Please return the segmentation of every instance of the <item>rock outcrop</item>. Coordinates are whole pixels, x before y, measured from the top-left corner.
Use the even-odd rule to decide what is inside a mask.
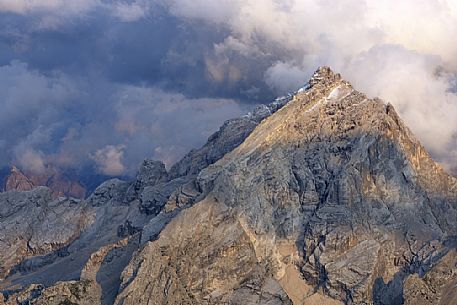
[[[84,204],[77,200],[64,198],[53,200],[51,191],[45,187],[39,187],[29,191],[22,192],[16,191],[11,191],[0,194],[0,239],[0,279],[32,267],[25,259],[42,255],[49,254],[51,256],[34,259],[37,266],[47,259],[52,259],[65,252],[65,247],[79,236],[82,231],[91,223],[93,215]]]
[[[370,99],[328,68],[324,67],[316,71],[307,86],[290,96],[256,109],[252,114],[226,122],[202,148],[192,151],[167,172],[163,163],[145,160],[134,182],[126,182],[116,179],[105,182],[85,201],[53,201],[48,189],[37,189],[27,192],[5,192],[0,199],[0,242],[4,242],[0,260],[4,279],[0,284],[4,304],[294,304],[377,304],[456,304],[457,180],[436,164],[401,120],[392,106],[378,99]],[[27,208],[37,217],[25,218]]]
[[[408,276],[404,284],[404,293],[405,305],[430,305],[434,304],[438,305],[453,304],[457,304],[457,255],[455,249],[447,253],[443,258],[442,258],[424,275],[415,274]]]

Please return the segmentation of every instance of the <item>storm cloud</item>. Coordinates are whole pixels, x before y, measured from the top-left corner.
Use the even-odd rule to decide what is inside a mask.
[[[259,103],[266,103],[301,86],[319,65],[328,65],[340,73],[358,89],[372,96],[378,96],[394,104],[402,117],[437,160],[449,168],[457,164],[457,97],[456,93],[457,45],[452,39],[457,36],[457,6],[454,1],[396,1],[352,0],[341,2],[325,0],[220,0],[138,0],[134,1],[0,0],[0,166],[13,163],[39,172],[47,163],[71,169],[91,165],[100,172],[109,175],[132,174],[143,158],[150,157],[172,164],[191,148],[199,146],[226,119],[240,115]]]

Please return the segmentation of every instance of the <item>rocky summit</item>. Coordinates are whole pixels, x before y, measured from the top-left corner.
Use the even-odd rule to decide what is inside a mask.
[[[134,181],[109,180],[98,187],[87,199],[55,198],[47,187],[34,188],[21,178],[16,180],[28,191],[11,190],[0,194],[0,304],[114,304],[118,305],[141,304],[278,304],[308,305],[359,304],[393,305],[398,304],[457,304],[457,179],[447,174],[429,155],[390,105],[379,99],[370,99],[326,66],[317,70],[304,88],[267,106],[260,106],[246,116],[226,122],[203,147],[192,151],[168,171],[160,161],[145,160]]]

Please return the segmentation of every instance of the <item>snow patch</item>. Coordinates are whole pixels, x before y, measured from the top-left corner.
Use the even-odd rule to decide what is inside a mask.
[[[332,90],[326,99],[329,100],[336,99],[339,95],[340,91],[340,87],[338,86]]]
[[[308,82],[306,85],[300,88],[296,91],[296,93],[300,93],[304,92],[310,88],[311,86]]]

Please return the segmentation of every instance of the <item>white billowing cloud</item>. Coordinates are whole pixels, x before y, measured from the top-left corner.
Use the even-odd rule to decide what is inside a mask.
[[[297,66],[290,63],[284,62],[277,62],[266,71],[265,76],[265,80],[268,85],[273,89],[278,92],[291,92],[302,86],[304,82],[304,78],[305,72]]]
[[[341,58],[350,57],[367,50],[377,44],[400,44],[406,48],[439,55],[449,62],[456,63],[455,54],[457,47],[452,40],[457,31],[457,12],[454,0],[439,0],[425,1],[405,0],[400,2],[393,0],[380,1],[374,0],[351,0],[340,2],[325,0],[297,0],[283,1],[273,0],[219,1],[201,0],[197,1],[183,0],[167,0],[166,2],[170,12],[180,17],[193,18],[229,26],[234,37],[244,43],[249,42],[258,46],[258,34],[285,48],[301,50],[309,57],[319,57],[325,59],[329,52],[326,47],[338,47],[338,53]]]
[[[96,0],[28,0],[0,0],[0,11],[9,12],[20,14],[25,14],[38,12],[39,13],[45,13],[49,12],[78,14],[86,12],[96,7],[100,2]]]
[[[111,11],[113,16],[117,17],[120,20],[124,22],[134,22],[139,20],[147,16],[151,8],[151,4],[149,0],[137,0],[128,2],[122,1],[115,1],[110,4],[104,3],[105,7],[109,8]]]
[[[35,172],[41,172],[47,165],[75,168],[94,163],[100,172],[109,175],[134,174],[138,165],[146,156],[159,159],[170,165],[188,152],[190,148],[197,147],[203,144],[208,136],[216,130],[224,120],[240,116],[248,110],[234,100],[218,98],[188,98],[182,94],[167,92],[160,88],[108,83],[99,84],[94,79],[90,84],[85,80],[62,73],[53,72],[45,74],[31,68],[19,61],[14,61],[0,68],[0,128],[3,132],[0,139],[0,167],[11,163]]]
[[[400,44],[406,48],[428,54],[434,54],[442,57],[444,63],[452,65],[454,69],[457,68],[457,46],[450,38],[457,34],[457,6],[455,0],[423,1],[406,0],[401,2],[385,1],[368,1],[369,5],[369,9],[367,13],[367,18],[370,22],[372,26],[378,26],[385,36],[385,42],[389,43]]]
[[[440,65],[440,59],[436,57],[423,55],[413,51],[406,50],[399,46],[384,46],[371,49],[363,54],[344,69],[351,76],[351,80],[371,96],[380,96],[394,105],[408,125],[411,126],[437,158],[446,162],[457,161],[455,157],[457,152],[455,139],[457,128],[457,95],[449,90],[452,79],[448,73],[437,71],[436,67]]]
[[[14,61],[7,65],[0,66],[0,82],[1,96],[0,105],[3,109],[0,113],[0,126],[11,120],[20,120],[30,116],[29,114],[43,113],[43,115],[50,115],[57,108],[64,106],[63,103],[76,94],[74,85],[65,75],[59,74],[55,74],[46,76],[34,70],[29,69],[27,64],[18,61]]]
[[[45,172],[46,166],[45,158],[44,154],[40,151],[36,151],[27,147],[25,150],[17,151],[16,158],[17,165],[20,166],[21,169],[32,172],[36,174],[40,174]]]
[[[31,133],[26,137],[20,140],[20,142],[12,148],[13,154],[13,160],[14,164],[18,166],[22,169],[36,174],[40,174],[44,173],[46,169],[47,163],[46,155],[38,148],[35,147],[41,142],[47,143],[50,137],[49,130],[45,130],[38,128]]]
[[[99,170],[102,174],[114,176],[123,174],[125,170],[125,167],[123,163],[123,159],[125,146],[121,145],[113,146],[115,145],[108,145],[103,148],[97,150],[94,155],[91,155],[91,157],[95,162]]]
[[[105,10],[123,22],[131,22],[136,21],[144,17],[150,9],[150,5],[148,0],[125,1],[122,0],[109,2],[100,0],[0,0],[0,12],[5,12],[14,13],[22,15],[33,14],[40,14],[41,18],[37,28],[44,29],[56,29],[64,22],[66,18],[76,16],[82,16],[96,10]]]
[[[304,81],[319,65],[328,65],[340,73],[358,89],[374,96],[378,96],[394,104],[407,123],[436,158],[443,163],[457,164],[457,95],[452,92],[457,74],[457,45],[454,40],[457,35],[457,0],[436,0],[424,1],[408,0],[400,1],[354,0],[342,1],[320,0],[290,0],[286,1],[270,0],[218,1],[216,6],[212,0],[170,0],[166,3],[171,13],[181,18],[195,19],[230,29],[226,39],[215,45],[215,53],[237,52],[241,55],[254,57],[260,54],[278,54],[280,61],[273,62],[264,75],[265,82],[280,95]]]
[[[188,18],[199,18],[219,23],[226,23],[230,24],[233,20],[233,16],[238,14],[243,6],[243,0],[221,0],[217,1],[199,0],[180,0],[176,1],[160,0],[155,1],[162,4],[164,4],[169,7],[170,11],[177,16]]]
[[[130,22],[138,20],[144,17],[145,15],[145,10],[140,5],[136,4],[132,4],[118,3],[114,8],[114,15],[124,22]]]
[[[116,132],[128,136],[130,141],[125,153],[130,159],[141,160],[146,155],[163,161],[168,167],[187,153],[190,147],[197,147],[203,144],[206,138],[212,134],[221,124],[225,120],[239,116],[248,111],[235,101],[228,99],[202,98],[187,98],[182,94],[166,92],[160,89],[134,86],[125,86],[120,91],[114,108],[117,115],[115,127]],[[138,164],[132,164],[134,168]],[[134,155],[139,153],[142,155]]]
[[[42,162],[38,162],[44,155],[40,152],[45,147],[52,146],[52,132],[66,121],[65,110],[79,97],[77,87],[65,75],[59,74],[44,75],[28,68],[26,64],[14,60],[10,65],[0,66],[0,128],[3,132],[1,138],[6,147],[0,151],[0,166],[14,159],[27,167],[31,167],[36,170],[40,168]],[[33,161],[27,162],[28,156]]]
[[[267,87],[279,95],[300,87],[319,65],[328,65],[339,72],[359,90],[393,103],[402,117],[438,160],[444,163],[457,164],[456,84],[457,66],[457,0],[402,1],[352,0],[341,1],[323,0],[75,0],[0,0],[0,12],[15,13],[23,23],[32,27],[29,31],[7,27],[0,32],[12,46],[11,51],[24,61],[31,57],[30,66],[18,61],[0,67],[0,127],[9,132],[2,133],[0,159],[4,163],[20,156],[19,151],[30,150],[44,155],[45,162],[76,165],[89,155],[110,145],[114,147],[124,144],[122,163],[126,172],[130,172],[146,156],[159,158],[171,164],[191,147],[196,147],[226,119],[237,116],[246,110],[235,100],[252,98],[267,103],[270,93]],[[74,66],[81,66],[82,76],[71,76],[72,70],[60,70],[58,56],[68,57],[67,48],[55,53],[57,57],[45,61],[43,72],[35,62],[46,55],[40,52],[42,45],[51,51],[65,45],[67,36],[71,44],[79,26],[90,28],[111,34],[110,39],[88,40],[94,55],[93,63],[86,63],[76,56]],[[159,29],[187,28],[186,35],[149,35],[149,28],[157,25]],[[98,71],[109,62],[99,63],[102,56],[113,61],[116,68],[108,67],[106,75],[95,73],[87,76],[86,71]],[[132,36],[132,41],[154,42],[136,47],[125,43]],[[36,31],[50,31],[50,42],[46,43]],[[50,136],[39,141],[32,140],[40,136],[34,130]],[[181,90],[194,98],[163,90]],[[85,46],[74,45],[79,54],[85,54]],[[67,22],[74,25],[69,30],[61,27]],[[191,77],[177,77],[186,72],[192,71]],[[148,87],[125,85],[141,83]],[[106,45],[116,42],[114,50]],[[104,26],[119,29],[105,31]]]

